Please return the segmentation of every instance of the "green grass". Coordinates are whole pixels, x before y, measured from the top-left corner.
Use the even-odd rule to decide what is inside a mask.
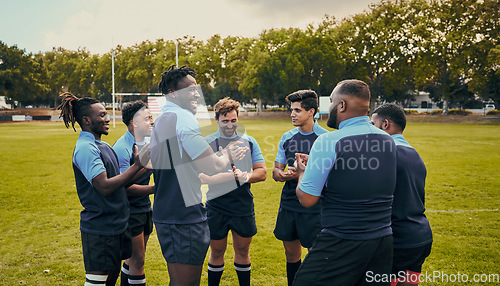
[[[0,124],[0,145],[2,149],[0,156],[0,279],[0,285],[82,285],[84,281],[84,272],[79,229],[79,215],[81,208],[76,192],[71,162],[71,156],[78,133],[65,129],[63,123],[24,123],[20,124]],[[441,271],[448,274],[465,273],[471,278],[474,273],[500,273],[500,181],[498,175],[498,167],[500,163],[500,125],[481,125],[410,122],[404,136],[420,153],[428,169],[426,201],[427,212],[434,234],[433,252],[424,265],[423,271]],[[292,127],[288,119],[244,120],[240,122],[259,143],[267,163],[268,171],[268,181],[253,185],[258,233],[254,238],[251,247],[253,285],[286,285],[285,259],[282,243],[275,239],[272,233],[278,208],[282,183],[276,183],[270,177],[279,139],[284,132]],[[145,269],[149,285],[167,285],[168,273],[154,232],[148,244]],[[237,285],[236,274],[232,266],[234,253],[229,239],[222,285]],[[103,141],[112,143],[125,132],[124,124],[118,124]],[[456,285],[456,283],[424,283],[420,285]],[[202,284],[207,285],[206,266],[202,278]]]

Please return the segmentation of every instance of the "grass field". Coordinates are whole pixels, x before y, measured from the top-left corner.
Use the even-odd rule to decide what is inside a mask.
[[[79,215],[81,208],[76,192],[71,162],[71,156],[78,134],[65,128],[61,123],[48,123],[0,124],[0,144],[2,151],[0,155],[0,269],[0,285],[84,285],[84,272],[79,229]],[[410,122],[405,133],[407,140],[419,151],[428,169],[426,203],[428,216],[434,235],[433,252],[424,265],[423,272],[438,272],[450,275],[467,274],[471,280],[474,274],[500,274],[500,183],[498,167],[500,163],[500,125],[481,125]],[[268,170],[268,181],[253,185],[258,233],[253,240],[251,248],[253,285],[286,285],[285,258],[281,242],[275,239],[272,233],[278,208],[282,183],[275,183],[270,176],[278,142],[283,132],[292,128],[289,120],[246,120],[240,122],[259,143],[266,159]],[[148,245],[145,267],[148,285],[165,285],[169,282],[165,264],[154,232]],[[226,267],[221,285],[237,285],[237,278],[232,263],[233,250],[229,246],[225,261]],[[118,124],[103,141],[112,143],[125,132],[124,124]],[[457,282],[443,283],[442,279],[420,285],[457,285]],[[202,278],[202,285],[207,285],[206,265]],[[486,285],[489,283],[463,283],[462,285]]]

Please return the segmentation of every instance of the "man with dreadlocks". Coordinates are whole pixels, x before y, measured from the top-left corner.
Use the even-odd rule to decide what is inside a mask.
[[[195,117],[199,98],[201,93],[198,89],[195,78],[196,73],[193,69],[185,66],[178,68],[171,66],[163,75],[158,89],[165,95],[167,101],[162,110],[162,114],[157,118],[151,136],[151,156],[154,172],[154,178],[156,187],[153,210],[153,218],[163,255],[166,260],[170,279],[170,285],[199,285],[205,256],[209,246],[210,239],[205,206],[202,202],[200,173],[211,175],[217,172],[225,171],[225,167],[230,163],[230,158],[241,159],[249,148],[234,146],[242,142],[236,142],[215,153],[201,134],[199,125]]]
[[[143,148],[140,154],[134,149],[134,164],[121,174],[116,154],[110,146],[101,140],[101,135],[108,135],[109,125],[106,109],[95,98],[79,98],[69,93],[64,93],[62,103],[58,107],[61,111],[61,115],[67,128],[71,125],[75,131],[75,121],[79,124],[82,130],[76,143],[72,160],[78,196],[83,207],[80,224],[84,262],[86,273],[86,286],[105,285],[115,285],[117,279],[120,272],[121,260],[129,258],[131,254],[131,238],[128,228],[129,206],[124,186],[128,184],[133,178],[144,166],[143,162],[149,161],[149,148]]]
[[[151,203],[149,197],[154,191],[154,186],[149,185],[151,173],[151,171],[140,172],[141,176],[130,186],[126,187],[130,208],[129,226],[132,237],[132,256],[123,263],[121,274],[121,286],[134,285],[139,286],[146,285],[146,280],[144,272],[144,268],[146,245],[153,228]],[[122,118],[123,122],[127,127],[127,132],[114,143],[113,148],[117,155],[121,173],[126,170],[134,163],[133,150],[136,145],[140,150],[149,141],[149,137],[153,126],[153,122],[151,114],[145,103],[139,100],[125,104],[122,110]]]

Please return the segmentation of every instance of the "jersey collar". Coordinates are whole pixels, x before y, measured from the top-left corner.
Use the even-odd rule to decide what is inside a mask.
[[[365,124],[371,124],[370,118],[367,116],[359,116],[357,117],[352,118],[342,121],[339,125],[339,130],[345,127],[350,126]]]
[[[166,100],[166,102],[162,108],[162,113],[165,113],[167,110],[172,109],[182,109],[181,107],[174,103],[168,100]]]
[[[404,145],[412,147],[411,146],[408,142],[407,142],[402,134],[395,134],[391,135],[391,136],[398,146],[399,145]]]
[[[90,132],[86,131],[80,131],[79,138],[80,139],[89,139],[93,141],[99,141],[101,140],[96,140],[94,135]]]
[[[300,129],[301,128],[297,127],[298,132],[303,135],[309,135],[317,132],[320,127],[319,123],[314,118],[313,130],[310,132],[304,132],[300,131]]]
[[[221,134],[219,129],[218,129],[215,134],[216,134],[216,138],[232,139],[240,137],[242,137],[243,134],[237,131],[236,130],[236,134],[232,136],[228,137],[224,136]]]

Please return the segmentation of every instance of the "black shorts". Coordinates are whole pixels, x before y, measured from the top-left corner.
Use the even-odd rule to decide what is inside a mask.
[[[247,238],[252,237],[257,233],[256,221],[255,220],[255,215],[250,216],[238,217],[227,216],[209,208],[207,208],[207,214],[211,240],[218,240],[223,239],[227,236],[230,229],[236,232],[239,236]]]
[[[108,273],[111,273],[119,271],[121,267],[121,261],[131,257],[132,249],[132,242],[129,228],[124,233],[117,235],[100,235],[92,234],[81,231],[82,246],[85,269],[87,272],[100,271]]]
[[[313,245],[297,272],[294,281],[294,286],[304,285],[306,286],[319,285],[388,285],[391,283],[369,283],[371,277],[376,277],[375,275],[387,274],[390,273],[392,264],[392,235],[372,240],[346,240],[335,237],[327,233],[321,232],[318,236]]]
[[[417,273],[421,273],[422,266],[426,258],[430,255],[431,251],[432,243],[420,247],[405,249],[394,248],[393,259],[393,264],[392,273],[397,274],[401,271],[405,272],[405,271],[409,270]]]
[[[298,239],[303,247],[307,248],[311,247],[315,239],[322,229],[321,227],[320,214],[318,213],[299,213],[280,208],[278,214],[274,231],[274,234],[277,239],[283,241],[293,241]]]
[[[131,213],[129,217],[129,226],[131,233],[132,237],[134,237],[144,233],[144,235],[149,235],[152,233],[153,229],[152,215],[152,211],[148,211],[150,212],[140,213]]]
[[[177,263],[193,265],[203,265],[207,251],[209,247],[210,241],[208,223],[205,221],[200,223],[188,224],[175,224],[155,223],[157,235],[163,255],[167,263]]]

